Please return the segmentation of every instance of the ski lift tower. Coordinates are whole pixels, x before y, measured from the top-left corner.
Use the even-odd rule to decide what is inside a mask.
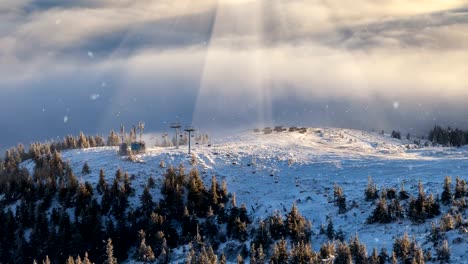
[[[120,129],[121,143],[125,143],[125,128],[123,124],[122,126],[121,124]]]
[[[139,122],[139,126],[138,126],[140,134],[140,145],[142,142],[142,135],[144,131],[145,125],[145,123],[143,122]]]
[[[188,150],[188,154],[192,153],[191,152],[191,133],[195,131],[196,130],[192,127],[187,127],[184,129],[187,133],[188,131],[189,136],[188,134],[189,139]]]
[[[177,150],[179,148],[178,139],[178,134],[180,127],[181,129],[181,124],[178,122],[174,123],[173,123],[169,126],[174,129],[175,129],[175,138],[176,142],[175,142]]]

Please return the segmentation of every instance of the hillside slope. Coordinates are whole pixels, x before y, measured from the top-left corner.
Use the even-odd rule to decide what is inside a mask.
[[[362,242],[366,243],[369,251],[373,247],[387,247],[390,252],[395,237],[400,236],[406,231],[411,234],[424,246],[431,224],[414,225],[410,220],[404,220],[397,223],[383,225],[377,224],[369,225],[364,222],[373,208],[373,203],[364,201],[364,190],[370,175],[379,188],[383,186],[399,188],[402,181],[410,194],[417,194],[417,181],[422,181],[428,193],[441,194],[443,181],[446,175],[457,176],[467,179],[468,173],[468,148],[419,148],[408,141],[394,139],[377,133],[346,129],[329,128],[311,129],[304,134],[296,132],[285,132],[268,134],[248,132],[235,136],[213,141],[211,146],[194,145],[193,157],[187,154],[185,145],[178,148],[150,148],[146,154],[138,155],[138,162],[130,162],[126,158],[118,156],[116,148],[108,147],[67,151],[62,154],[63,159],[69,161],[76,172],[80,172],[84,162],[87,161],[92,169],[91,175],[81,175],[80,180],[97,184],[100,168],[105,169],[107,180],[111,180],[115,171],[120,168],[135,176],[131,182],[138,192],[130,199],[130,203],[136,206],[149,176],[153,176],[158,186],[167,167],[161,167],[160,163],[175,166],[183,164],[185,168],[197,167],[207,184],[213,175],[226,181],[230,192],[236,193],[238,204],[246,204],[255,220],[264,219],[275,211],[286,213],[294,202],[303,215],[312,221],[314,232],[318,234],[320,225],[326,225],[328,216],[332,218],[336,229],[342,229],[348,237],[358,232]],[[338,209],[333,203],[333,185],[336,183],[342,187],[349,203],[354,202],[356,206],[344,214],[338,214]],[[468,240],[452,246],[453,260],[464,261],[468,258],[467,248]],[[311,242],[317,251],[324,239],[319,237]],[[151,191],[154,198],[160,198],[160,191],[156,188]],[[32,170],[33,164],[30,160],[22,164]],[[194,156],[196,165],[190,164]]]

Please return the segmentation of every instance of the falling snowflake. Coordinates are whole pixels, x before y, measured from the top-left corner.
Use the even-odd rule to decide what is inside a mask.
[[[64,120],[63,118],[64,123],[67,123],[69,119],[68,116],[64,116]]]
[[[42,109],[43,114],[46,110],[45,108],[42,108]]]
[[[61,23],[61,19],[56,19],[55,23],[56,25],[60,25]]]
[[[393,102],[393,107],[394,109],[398,109],[400,105],[401,104],[397,101]]]
[[[87,53],[90,58],[93,58],[94,56],[94,55],[92,51],[88,51],[88,53]]]
[[[101,94],[92,94],[90,97],[91,100],[95,100],[99,99],[100,95]]]
[[[101,85],[102,87],[106,87],[107,85],[107,83],[106,82],[102,82]]]

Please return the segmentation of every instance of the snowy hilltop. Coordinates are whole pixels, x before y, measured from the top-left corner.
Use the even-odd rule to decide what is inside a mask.
[[[395,248],[395,241],[408,234],[410,240],[414,239],[414,246],[424,251],[426,262],[437,262],[445,239],[450,246],[452,263],[467,263],[468,256],[466,250],[468,243],[466,206],[456,204],[456,197],[452,194],[450,204],[439,200],[444,197],[444,181],[450,175],[453,182],[449,187],[454,187],[457,175],[457,185],[466,181],[468,173],[468,148],[424,147],[424,142],[404,139],[396,139],[382,133],[336,128],[308,128],[303,130],[250,131],[229,137],[211,140],[210,144],[193,142],[192,154],[187,154],[187,147],[157,147],[147,143],[146,153],[137,155],[132,160],[118,155],[118,147],[99,147],[61,151],[60,158],[75,174],[78,186],[88,184],[95,190],[104,188],[103,180],[109,186],[120,186],[115,173],[121,173],[123,190],[128,185],[131,190],[126,198],[128,206],[122,209],[123,214],[142,210],[144,197],[150,196],[152,201],[161,207],[167,204],[168,169],[172,168],[174,175],[182,174],[178,168],[183,167],[187,176],[196,170],[197,177],[188,176],[188,190],[184,199],[190,209],[192,181],[199,177],[206,187],[208,198],[213,179],[227,187],[225,210],[241,207],[247,214],[245,237],[231,234],[229,220],[218,228],[224,239],[207,239],[205,245],[216,244],[215,254],[227,257],[227,261],[237,261],[236,256],[244,254],[245,259],[256,257],[241,251],[252,247],[257,240],[255,234],[260,223],[269,222],[276,216],[282,216],[286,222],[294,206],[307,221],[308,243],[319,259],[338,258],[335,263],[341,263],[336,252],[328,256],[319,254],[328,241],[350,241],[357,235],[361,243],[367,247],[367,254],[370,260],[374,249],[388,251],[388,262]],[[183,262],[189,257],[190,247],[181,240],[170,245],[169,255],[172,262],[177,261]],[[128,246],[129,252],[124,254],[128,263],[140,260],[137,256],[141,250],[138,245],[143,240],[135,234],[136,243]],[[435,240],[431,222],[438,226],[445,222],[449,212],[455,223],[451,229],[440,230],[441,237]],[[417,208],[418,197],[422,197],[426,209],[433,205],[439,212],[432,215],[423,210],[413,214],[408,208]],[[28,159],[19,164],[32,175],[37,174],[38,160]],[[266,246],[265,253],[273,259],[280,236]],[[183,221],[175,217],[171,224],[179,237],[183,236]],[[19,201],[4,204],[4,211],[11,210],[16,215],[23,202]],[[103,222],[113,222],[114,229],[118,229],[119,223],[118,217],[112,215],[112,208],[108,216],[104,213]],[[48,216],[63,205],[60,198],[52,198]],[[386,218],[382,218],[375,210],[380,204],[385,208],[393,208]],[[284,234],[292,254],[295,241],[288,231]],[[197,222],[202,233],[207,231],[201,227],[209,221],[201,213]],[[80,221],[80,216],[73,210],[68,210],[70,222]],[[154,239],[147,238],[157,256],[161,254]],[[135,220],[147,236],[154,231]],[[106,194],[95,193],[97,203],[105,201]],[[31,229],[25,229],[25,241],[30,243]],[[169,214],[162,209],[152,208],[159,215]],[[192,260],[201,253],[194,249]],[[424,215],[423,221],[418,221],[419,213]],[[69,255],[83,254],[83,249]],[[72,198],[70,208],[77,202]],[[336,244],[336,251],[344,244]],[[401,198],[402,191],[409,196]],[[219,220],[217,209],[212,208]],[[395,202],[401,207],[395,209]]]

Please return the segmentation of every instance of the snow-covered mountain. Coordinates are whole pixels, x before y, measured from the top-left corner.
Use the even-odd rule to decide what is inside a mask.
[[[187,154],[187,147],[182,145],[179,149],[155,147],[149,148],[146,154],[137,156],[137,162],[133,162],[117,154],[117,148],[107,147],[66,151],[62,153],[63,159],[69,161],[75,172],[80,172],[84,162],[88,162],[92,172],[87,175],[78,174],[81,180],[97,184],[99,177],[99,169],[104,168],[108,182],[113,178],[116,170],[120,168],[132,175],[132,184],[136,191],[136,195],[130,198],[130,203],[137,206],[144,187],[150,175],[155,178],[157,185],[161,184],[163,175],[169,165],[176,166],[182,164],[186,168],[197,167],[207,184],[213,175],[217,176],[219,181],[225,180],[230,192],[236,193],[238,204],[246,204],[255,221],[266,218],[275,211],[286,213],[294,202],[305,217],[311,220],[314,232],[318,235],[320,225],[327,225],[327,216],[332,218],[336,229],[342,229],[348,237],[358,232],[362,242],[367,245],[369,250],[374,247],[387,247],[390,252],[395,237],[400,236],[406,231],[426,248],[426,238],[430,230],[430,223],[416,225],[407,219],[391,224],[367,224],[366,219],[374,208],[373,203],[364,201],[364,192],[370,175],[378,187],[394,187],[399,190],[401,182],[411,194],[416,195],[418,181],[422,181],[427,193],[441,194],[445,175],[458,176],[466,180],[468,176],[468,148],[419,147],[411,141],[394,139],[387,135],[348,129],[328,128],[309,128],[306,133],[292,132],[274,132],[270,134],[248,132],[221,139],[212,139],[211,145],[194,145],[192,155]],[[338,210],[333,201],[333,185],[336,183],[343,188],[348,204],[354,203],[356,205],[344,214],[338,214]],[[467,263],[468,257],[466,236],[464,242],[452,245],[452,260],[456,263]],[[312,239],[313,247],[317,250],[323,242],[322,238]],[[162,197],[157,187],[151,190],[154,199]],[[32,170],[34,162],[27,161],[22,165]],[[453,239],[459,235],[456,230],[449,236]]]

